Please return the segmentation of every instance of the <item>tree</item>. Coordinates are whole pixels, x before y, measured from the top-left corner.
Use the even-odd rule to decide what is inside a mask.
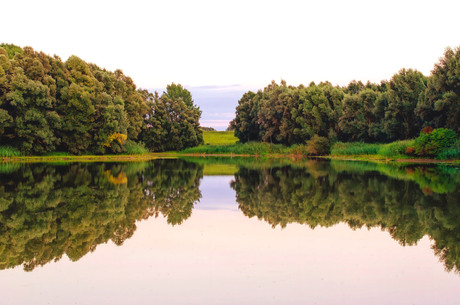
[[[236,117],[231,121],[231,126],[235,131],[235,136],[243,143],[250,141],[256,141],[260,140],[259,135],[260,128],[258,120],[259,105],[259,101],[263,93],[260,91],[256,93],[250,91],[245,93],[238,102],[238,106],[236,108]]]
[[[435,64],[432,74],[428,80],[428,87],[426,91],[426,95],[421,98],[417,106],[417,114],[426,122],[426,124],[437,128],[441,127],[451,129],[460,134],[460,46],[454,49],[448,48],[445,50],[444,57],[440,58],[439,62]]]
[[[421,95],[426,89],[427,78],[421,73],[415,70],[409,69],[410,70],[403,69],[397,74],[395,74],[389,82],[388,103],[385,113],[385,131],[388,137],[391,141],[413,138],[417,136],[421,128],[421,121],[417,116],[415,111],[420,97]]]
[[[119,70],[112,72],[104,70],[93,64],[89,64],[76,56],[71,56],[65,63],[57,56],[52,57],[28,47],[22,48],[12,45],[1,45],[0,54],[0,142],[9,144],[26,154],[42,154],[56,150],[70,152],[74,154],[91,153],[122,152],[124,147],[108,147],[104,145],[112,134],[117,133],[126,135],[131,141],[138,141],[138,136],[143,124],[147,106],[144,96],[137,90],[133,81]]]
[[[145,142],[146,147],[153,151],[181,150],[190,147],[196,146],[203,143],[203,135],[199,125],[199,121],[201,114],[201,110],[194,104],[189,91],[181,86],[173,83],[167,86],[167,91],[163,93],[161,97],[156,93],[154,95],[144,91],[143,93],[149,100],[148,105],[150,108],[145,117],[141,139]]]

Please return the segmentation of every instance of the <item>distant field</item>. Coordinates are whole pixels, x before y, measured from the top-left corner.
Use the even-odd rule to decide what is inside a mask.
[[[239,139],[234,136],[234,131],[203,131],[204,144],[215,145],[230,145],[235,144],[238,140]]]

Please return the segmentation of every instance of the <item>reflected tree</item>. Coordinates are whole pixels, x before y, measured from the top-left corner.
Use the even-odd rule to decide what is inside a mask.
[[[39,164],[25,165],[0,172],[0,269],[11,268],[22,264],[27,272],[52,261],[58,261],[65,253],[71,261],[76,261],[88,253],[94,251],[99,244],[111,241],[120,246],[135,233],[137,221],[162,214],[173,224],[180,223],[190,216],[194,204],[201,196],[198,186],[202,175],[202,166],[179,160],[156,160],[147,163],[103,164],[76,164],[55,166]]]
[[[387,232],[402,245],[415,245],[423,236],[428,235],[433,241],[433,249],[448,270],[460,271],[460,207],[457,202],[460,197],[460,173],[453,168],[429,169],[416,167],[393,169],[386,169],[387,173],[381,167],[369,169],[355,167],[347,168],[340,163],[309,161],[301,167],[283,166],[268,169],[240,168],[232,185],[237,194],[237,201],[242,212],[249,217],[259,217],[274,227],[278,225],[284,227],[289,223],[298,223],[307,225],[312,228],[319,226],[328,227],[342,222],[348,224],[352,229],[378,227]],[[425,178],[421,173],[426,173],[430,178]]]

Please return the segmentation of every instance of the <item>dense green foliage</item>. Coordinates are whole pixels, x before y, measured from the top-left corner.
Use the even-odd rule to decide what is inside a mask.
[[[328,155],[330,152],[330,144],[328,139],[324,137],[320,137],[316,135],[315,135],[307,142],[307,146],[306,148],[308,155],[314,155],[312,156],[323,155]]]
[[[359,142],[352,142],[346,143],[340,142],[336,142],[331,149],[331,154],[334,155],[372,155],[377,154],[379,150],[384,144],[374,144]]]
[[[149,108],[146,118],[146,124],[142,132],[141,137],[148,149],[152,151],[166,151],[181,150],[188,147],[196,146],[203,143],[203,133],[199,126],[199,121],[201,114],[200,109],[194,105],[190,92],[180,85],[173,84],[168,86],[166,91],[160,97],[157,93],[153,94],[143,90],[144,96],[148,102]]]
[[[375,144],[359,142],[348,142],[350,143],[337,142],[332,146],[331,153],[333,155],[346,155],[350,156],[355,155],[376,155],[387,158],[391,158],[400,156],[413,157],[413,156],[406,155],[407,149],[409,147],[413,144],[413,140],[404,140],[385,144]]]
[[[460,159],[460,139],[457,139],[451,146],[443,150],[438,156],[439,159],[444,159],[442,160],[451,159]]]
[[[149,139],[147,134],[161,134],[161,140],[170,143],[179,142],[180,149],[201,143],[200,133],[195,131],[201,112],[193,104],[190,93],[179,85],[171,85],[161,98],[149,99],[145,91],[138,90],[132,79],[119,70],[111,72],[88,63],[75,56],[71,56],[64,62],[57,56],[52,57],[28,47],[22,48],[12,45],[0,44],[0,145],[9,145],[26,155],[35,154],[43,154],[54,151],[63,151],[75,154],[90,153],[97,154],[126,152],[125,141],[138,142],[142,139],[155,151],[170,149],[156,144],[159,138]],[[159,118],[160,122],[152,126],[152,117],[157,117],[159,113],[168,118],[169,122]]]
[[[179,224],[190,216],[194,205],[202,197],[198,188],[203,174],[203,166],[179,160],[155,160],[147,163],[109,164],[78,164],[55,166],[40,164],[32,165],[0,166],[0,269],[10,268],[19,265],[24,265],[24,269],[29,271],[54,260],[58,260],[65,254],[74,261],[95,250],[97,246],[110,240],[119,246],[134,234],[137,221],[162,214],[170,224]]]
[[[0,157],[13,157],[20,156],[20,152],[16,149],[10,146],[0,146]]]
[[[395,158],[400,157],[404,158],[425,157],[430,157],[444,160],[449,159],[456,159],[460,158],[460,140],[455,132],[451,130],[442,128],[432,130],[428,133],[421,132],[419,137],[412,140],[407,140],[397,141],[385,144],[374,144],[359,142],[351,142],[347,143],[337,142],[332,146],[331,155],[375,155],[387,158]]]
[[[287,86],[283,80],[280,85],[273,82],[265,88],[255,93],[250,91],[242,96],[236,109],[236,116],[230,125],[241,142],[260,141],[289,145],[296,144],[303,144],[315,135],[328,138],[333,142],[337,140],[344,142],[360,141],[365,142],[389,142],[415,138],[424,126],[451,129],[460,135],[460,48],[453,50],[448,48],[438,64],[436,64],[431,76],[427,77],[413,69],[402,69],[389,80],[376,84],[353,81],[346,87],[333,86],[327,82],[318,84],[312,83],[307,86]]]
[[[444,150],[450,147],[454,144],[457,139],[457,134],[453,131],[448,129],[441,128],[435,129],[429,133],[421,133],[419,137],[414,140],[413,146],[415,154],[422,156],[437,156]]]
[[[355,162],[332,164],[325,162],[310,161],[299,167],[286,166],[266,169],[250,169],[243,167],[239,170],[232,185],[236,192],[240,210],[249,217],[258,217],[274,226],[279,225],[283,227],[292,222],[309,225],[312,229],[318,226],[328,227],[342,222],[347,223],[351,228],[378,227],[390,233],[392,237],[403,245],[414,245],[424,236],[428,235],[434,242],[433,249],[443,262],[448,270],[458,271],[460,267],[460,207],[457,202],[460,195],[458,168],[452,175],[449,169],[442,171],[413,167],[384,169],[392,176],[380,174],[381,168],[367,168],[357,164],[354,169],[348,168]]]

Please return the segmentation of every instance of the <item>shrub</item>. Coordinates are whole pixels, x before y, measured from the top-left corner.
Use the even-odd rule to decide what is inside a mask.
[[[408,155],[410,155],[414,154],[415,150],[413,147],[409,146],[405,149],[407,150],[404,152]]]
[[[315,135],[307,142],[307,146],[306,150],[309,155],[328,155],[330,152],[330,144],[328,139],[324,137],[321,137],[317,135]]]
[[[444,150],[449,147],[453,145],[457,138],[457,134],[452,130],[443,128],[434,129],[431,133],[425,133],[421,132],[420,136],[414,140],[414,144],[415,154],[422,156],[436,156]]]
[[[21,154],[18,150],[10,146],[0,146],[0,157],[13,157],[20,156]]]
[[[412,144],[413,140],[405,140],[401,141],[398,141],[390,143],[384,145],[378,150],[378,154],[385,157],[392,157],[405,154],[410,145]]]
[[[460,159],[460,139],[457,139],[454,143],[454,144],[449,147],[445,149],[438,155],[438,159]]]
[[[433,132],[433,128],[431,126],[427,126],[425,127],[420,131],[424,134],[428,134],[432,132]]]
[[[143,143],[138,143],[128,140],[124,146],[125,150],[124,154],[134,155],[138,155],[145,154],[149,152],[147,148],[146,149]]]
[[[304,145],[294,144],[288,148],[288,154],[293,155],[299,156],[303,156],[308,154],[306,147],[306,145]]]

